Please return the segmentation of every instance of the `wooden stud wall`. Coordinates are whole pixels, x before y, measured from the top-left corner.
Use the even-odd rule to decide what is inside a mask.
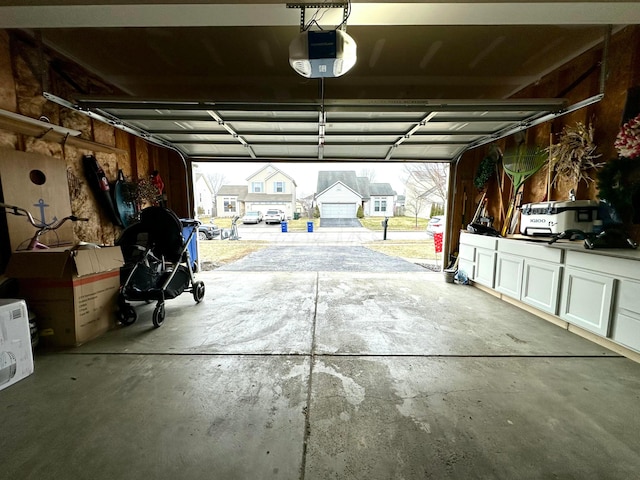
[[[640,26],[630,26],[612,36],[606,66],[607,73],[603,101],[525,131],[527,145],[537,145],[543,148],[549,146],[549,135],[553,134],[554,144],[565,126],[593,122],[595,129],[595,139],[602,161],[607,161],[618,156],[613,145],[617,134],[622,124],[622,117],[629,88],[640,86]],[[600,74],[603,57],[603,45],[599,45],[541,79],[517,94],[513,98],[567,98],[570,105],[600,93]],[[454,222],[449,243],[449,253],[455,253],[459,242],[460,228],[465,229],[469,217],[469,212],[474,210],[474,199],[479,200],[480,194],[472,183],[481,160],[488,152],[488,145],[466,153],[457,165],[457,178],[450,202]],[[547,172],[544,168],[526,182],[524,189],[523,203],[544,201],[547,190]],[[497,230],[501,229],[498,181],[493,179],[487,184],[488,211],[496,220],[494,225]],[[577,190],[577,199],[599,199],[595,182],[588,185],[581,181]],[[560,181],[551,191],[550,200],[565,200],[574,186]],[[505,176],[502,198],[505,210],[508,206],[511,181]],[[640,243],[640,225],[627,225],[628,233]],[[513,136],[498,142],[498,146],[504,151],[515,145]],[[464,191],[467,195],[466,215],[463,215]],[[591,178],[597,178],[597,172],[591,172]]]
[[[77,65],[38,45],[36,40],[20,32],[0,30],[0,109],[37,119],[45,115],[52,124],[82,131],[82,138],[117,147],[127,152],[122,154],[100,153],[46,141],[0,129],[0,148],[39,153],[47,156],[63,158],[67,165],[72,212],[76,215],[90,217],[90,222],[75,224],[75,240],[111,245],[116,241],[123,229],[112,224],[107,215],[102,212],[87,184],[83,171],[82,158],[83,154],[94,154],[110,180],[115,182],[119,168],[123,170],[126,179],[132,181],[149,176],[154,170],[158,170],[166,186],[167,206],[172,209],[181,217],[189,217],[194,214],[187,209],[187,195],[193,195],[187,189],[185,170],[182,159],[176,152],[152,145],[119,129],[92,119],[75,111],[61,107],[46,100],[42,95],[43,91],[48,91],[62,98],[71,99],[78,95],[115,95],[121,93]],[[0,251],[0,273],[4,270],[10,251],[3,247]],[[0,223],[0,238],[6,238],[6,224]]]

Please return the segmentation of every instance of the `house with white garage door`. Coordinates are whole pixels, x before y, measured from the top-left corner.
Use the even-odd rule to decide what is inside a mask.
[[[296,189],[297,185],[294,179],[272,164],[268,164],[246,178],[247,185],[223,185],[220,189],[217,196],[217,217],[241,215],[248,211],[260,211],[264,214],[268,209],[275,209],[283,211],[287,218],[291,218],[296,207]]]
[[[395,193],[390,184],[380,183],[370,183],[368,177],[358,177],[354,171],[319,171],[318,176],[316,202],[319,209],[321,218],[357,218],[358,207],[362,207],[364,214],[368,216],[393,216]],[[376,192],[373,197],[370,192]]]

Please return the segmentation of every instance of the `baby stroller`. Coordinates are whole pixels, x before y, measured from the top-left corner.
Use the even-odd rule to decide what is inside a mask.
[[[192,239],[197,232],[200,222],[196,220],[181,220],[170,210],[163,207],[153,206],[140,211],[140,221],[127,227],[116,244],[121,247],[125,263],[121,270],[121,285],[118,300],[118,317],[121,323],[126,326],[133,324],[137,319],[137,313],[127,301],[157,301],[152,320],[156,328],[163,324],[165,316],[164,300],[176,298],[186,290],[192,293],[196,304],[203,300],[206,285],[201,281],[195,281],[194,275],[195,265],[189,254],[189,246]]]

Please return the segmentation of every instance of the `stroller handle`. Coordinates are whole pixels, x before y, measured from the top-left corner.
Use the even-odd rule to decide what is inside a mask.
[[[199,220],[191,219],[180,219],[182,226],[186,227],[193,226],[197,226],[201,225],[201,222]]]

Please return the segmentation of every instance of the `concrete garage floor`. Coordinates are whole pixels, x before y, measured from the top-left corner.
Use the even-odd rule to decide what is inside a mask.
[[[163,327],[155,330],[151,323],[152,304],[139,306],[139,321],[131,327],[119,328],[77,349],[37,355],[35,374],[0,393],[0,462],[3,479],[369,479],[632,479],[640,476],[640,365],[473,288],[444,283],[443,275],[362,248],[307,245],[293,248],[271,247],[219,270],[199,274],[208,287],[204,303],[196,305],[189,293],[167,303],[167,318]],[[350,251],[357,262],[348,268],[336,261]]]

